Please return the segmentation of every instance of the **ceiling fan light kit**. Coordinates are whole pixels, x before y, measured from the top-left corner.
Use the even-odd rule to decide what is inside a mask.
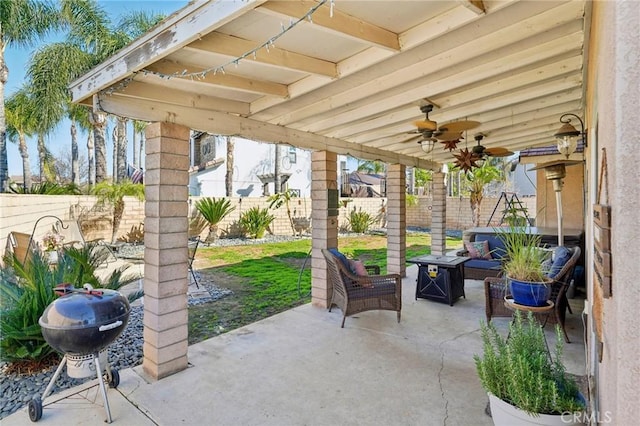
[[[434,148],[435,142],[433,139],[429,138],[430,139],[425,139],[418,142],[421,146],[422,151],[427,154],[432,152]]]

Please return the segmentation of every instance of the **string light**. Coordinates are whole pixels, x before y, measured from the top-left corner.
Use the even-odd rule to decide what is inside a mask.
[[[333,18],[334,10],[334,4],[335,0],[321,0],[319,3],[310,8],[308,12],[296,20],[290,19],[288,27],[281,23],[281,31],[277,34],[258,46],[246,52],[234,59],[226,63],[197,72],[188,72],[186,69],[182,71],[170,74],[166,74],[148,69],[143,69],[133,73],[136,74],[140,72],[144,75],[149,74],[168,79],[173,78],[204,78],[207,74],[212,73],[216,75],[218,71],[225,75],[225,67],[233,65],[238,66],[240,61],[250,57],[257,58],[257,52],[264,48],[268,52],[275,47],[275,41],[281,37],[300,23],[308,19],[309,22],[312,22],[312,15],[321,7],[329,2],[329,16]]]

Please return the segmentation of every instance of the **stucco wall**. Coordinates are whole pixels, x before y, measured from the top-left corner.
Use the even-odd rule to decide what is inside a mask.
[[[562,201],[563,225],[563,229],[584,229],[585,217],[584,219],[585,212],[584,205],[585,201],[584,192],[584,164],[579,164],[566,167],[566,177],[563,181],[563,188],[561,194]],[[540,171],[537,175],[537,225],[551,227],[557,227],[557,217],[556,194],[553,188],[553,182],[546,179],[544,171]]]
[[[588,100],[589,156],[589,206],[596,202],[595,198],[600,182],[603,186],[601,203],[612,207],[612,235],[611,239],[612,273],[612,297],[604,299],[602,305],[602,321],[603,331],[602,362],[598,361],[598,347],[593,329],[593,312],[590,308],[589,327],[589,371],[595,378],[596,384],[592,406],[599,410],[597,414],[600,421],[618,425],[637,424],[640,414],[640,322],[638,314],[640,303],[640,286],[637,281],[640,274],[639,256],[640,227],[636,226],[640,218],[640,170],[635,153],[638,149],[640,98],[640,38],[640,3],[635,1],[593,2],[594,20],[591,30],[592,41],[589,58]],[[587,220],[588,263],[593,264],[593,216],[589,208]],[[599,182],[603,150],[607,151],[607,178]],[[593,303],[594,292],[593,267],[588,269],[589,294]]]

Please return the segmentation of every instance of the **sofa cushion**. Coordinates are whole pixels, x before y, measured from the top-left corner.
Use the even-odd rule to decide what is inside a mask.
[[[491,260],[492,258],[489,247],[488,241],[476,241],[472,242],[465,242],[465,247],[468,252],[470,258],[483,258],[487,260]]]
[[[483,241],[487,241],[489,245],[489,249],[491,254],[492,259],[502,260],[506,253],[505,247],[503,242],[497,235],[493,234],[476,234],[474,241],[479,242]]]
[[[463,264],[465,268],[488,269],[499,269],[501,266],[501,262],[498,260],[488,260],[480,258],[471,259]]]

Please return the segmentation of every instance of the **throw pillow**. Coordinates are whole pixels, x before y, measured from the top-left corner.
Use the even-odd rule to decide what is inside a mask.
[[[474,258],[480,258],[488,260],[492,259],[489,247],[488,241],[484,241],[474,242],[465,242],[465,247],[469,254],[469,257]]]
[[[362,261],[356,260],[350,260],[351,268],[354,274],[360,276],[367,276],[369,275]],[[367,288],[373,288],[374,286],[372,282],[368,279],[362,279],[358,281],[362,287]]]
[[[553,254],[553,262],[549,270],[546,275],[549,277],[553,277],[557,275],[562,269],[566,263],[571,257],[572,253],[567,247],[563,246],[557,246]]]
[[[362,261],[356,260],[350,260],[351,268],[352,271],[354,271],[355,275],[362,276],[367,276],[369,275]]]

